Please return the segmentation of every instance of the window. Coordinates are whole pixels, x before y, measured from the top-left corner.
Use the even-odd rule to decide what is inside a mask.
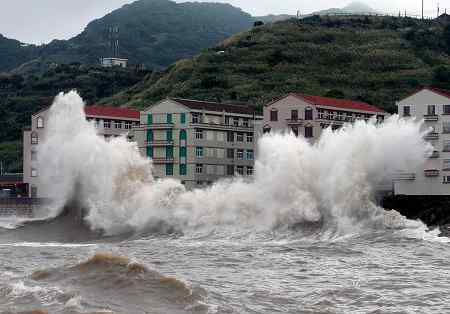
[[[153,142],[153,137],[154,139],[153,135],[153,131],[152,130],[148,130],[147,133],[147,142],[149,143]]]
[[[230,159],[234,159],[234,149],[227,149],[227,158]]]
[[[174,157],[174,151],[173,146],[167,146],[166,149],[166,159],[173,159]]]
[[[207,131],[206,133],[206,137],[208,141],[214,141],[214,131]]]
[[[38,117],[37,120],[37,128],[44,128],[44,121],[42,117]]]
[[[196,173],[198,174],[202,174],[203,172],[203,165],[201,164],[197,164],[196,167]]]
[[[130,121],[125,121],[125,129],[131,129],[132,127],[132,122]]]
[[[272,110],[270,113],[270,121],[278,121],[278,111],[276,110]]]
[[[239,125],[239,118],[235,117],[234,119],[233,117],[233,126],[238,127]]]
[[[297,126],[293,126],[291,129],[293,133],[297,138],[299,134],[299,130]]]
[[[104,128],[111,128],[111,120],[104,120]]]
[[[115,128],[118,129],[122,129],[122,121],[117,120],[113,123],[115,124]]]
[[[196,130],[196,139],[203,139],[203,130],[197,129]]]
[[[318,119],[325,119],[325,114],[323,109],[318,109]]]
[[[153,116],[152,114],[148,114],[147,117],[147,123],[148,125],[152,125],[153,123]]]
[[[223,142],[225,137],[223,132],[217,132],[217,141],[222,142]]]
[[[298,110],[291,110],[291,120],[295,120],[294,121],[298,120]]]
[[[244,118],[243,121],[243,127],[249,127],[249,119],[248,118]]]
[[[180,158],[186,158],[187,156],[187,148],[185,147],[180,147]]]
[[[236,171],[238,175],[242,175],[240,176],[244,175],[244,167],[242,166],[237,166],[237,171]]]
[[[446,152],[450,152],[450,141],[444,141],[443,144],[443,151]]]
[[[216,153],[217,151],[217,158],[222,159],[225,157],[225,150],[222,148],[217,148]]]
[[[37,132],[32,132],[31,135],[31,144],[36,145],[37,145],[39,141],[39,137]]]
[[[31,171],[31,177],[37,177],[38,175],[38,170],[36,168],[32,168]]]
[[[249,160],[253,160],[254,158],[254,151],[252,150],[247,150],[246,155],[246,159]]]
[[[100,119],[95,119],[95,128],[100,128]]]
[[[237,133],[237,142],[244,142],[244,133],[239,133],[241,132]]]
[[[444,176],[443,179],[443,183],[446,184],[450,184],[450,176]]]
[[[201,123],[201,114],[199,113],[192,113],[192,123],[196,124]]]
[[[172,164],[166,164],[166,176],[173,176],[174,170],[173,172],[174,168],[174,165]]]
[[[173,122],[172,118],[172,114],[168,113],[170,114],[167,114],[166,118],[167,124],[172,124]]]
[[[450,171],[450,160],[448,159],[444,160],[443,161],[443,170],[446,171]]]
[[[445,134],[449,134],[450,132],[450,122],[443,122],[443,133]]]
[[[337,115],[337,120],[339,121],[343,121],[344,119],[343,112],[338,112]]]
[[[234,142],[234,133],[230,131],[228,131],[227,134],[227,142]]]
[[[187,134],[186,130],[181,130],[180,133],[180,141],[184,141],[182,140],[186,141],[187,139]]]
[[[152,146],[148,146],[147,148],[147,152],[145,153],[147,153],[147,157],[151,159],[153,158],[153,148]]]
[[[247,137],[246,140],[248,143],[252,143],[253,141],[253,133],[247,133]]]
[[[403,109],[403,116],[408,117],[410,116],[410,106],[404,106]]]
[[[31,197],[33,198],[37,198],[37,187],[35,186],[31,186]]]
[[[427,115],[432,115],[434,116],[436,114],[435,105],[428,105],[427,108]]]
[[[233,176],[234,174],[234,165],[227,165],[227,175],[229,176]]]
[[[305,129],[305,138],[313,138],[313,127],[311,126],[306,126]]]
[[[196,156],[200,158],[203,158],[204,154],[203,147],[196,147]]]
[[[213,165],[207,165],[206,167],[206,171],[208,175],[214,175],[215,173],[215,166]]]
[[[266,125],[263,129],[263,134],[269,134],[271,132],[271,128],[267,126]]]
[[[225,119],[225,125],[231,125],[231,118],[228,116],[226,116]]]
[[[450,105],[444,105],[443,108],[443,113],[446,114],[450,114]]]
[[[209,158],[214,158],[215,156],[215,148],[206,148],[206,157]]]
[[[37,159],[37,152],[34,150],[32,150],[31,153],[31,159],[32,161],[36,161]]]
[[[180,123],[183,124],[187,123],[186,122],[186,113],[181,113],[180,119]]]
[[[180,167],[179,172],[181,176],[186,176],[187,174],[187,165],[185,164],[180,164]]]
[[[172,142],[173,140],[173,131],[171,130],[167,130],[166,133],[166,139],[168,142]]]
[[[238,149],[237,152],[237,159],[244,159],[244,150],[242,149]]]
[[[222,165],[217,165],[216,169],[217,171],[217,175],[222,176],[226,175],[225,174],[225,167]]]
[[[247,174],[248,176],[252,176],[254,173],[254,168],[252,167],[247,167]]]
[[[306,108],[305,111],[305,120],[313,120],[313,112],[312,108]]]

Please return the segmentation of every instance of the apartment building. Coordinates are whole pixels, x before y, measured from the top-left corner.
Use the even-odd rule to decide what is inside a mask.
[[[156,178],[170,177],[179,179],[188,189],[204,186],[227,176],[252,176],[254,172],[254,163],[258,121],[262,121],[262,116],[256,115],[254,108],[248,106],[200,101],[175,98],[168,98],[151,106],[141,113],[141,127],[133,131],[142,155],[153,160],[153,173]]]
[[[307,95],[298,93],[291,93],[264,106],[264,118],[263,131],[266,133],[274,131],[279,132],[292,132],[298,136],[303,136],[313,142],[319,138],[323,130],[329,127],[333,129],[338,129],[346,123],[351,123],[359,119],[363,119],[367,120],[375,116],[378,121],[383,121],[388,114],[380,109],[364,102]]]
[[[40,193],[39,184],[39,168],[37,164],[37,153],[39,144],[45,140],[45,131],[49,113],[49,107],[32,115],[31,120],[31,126],[23,131],[23,178],[24,182],[28,187],[28,193],[30,197],[46,197]],[[93,122],[98,130],[98,134],[108,140],[112,137],[116,137],[127,134],[134,127],[139,126],[140,117],[140,113],[134,110],[123,108],[96,106],[87,106],[85,110],[87,120]]]
[[[402,100],[397,102],[398,112],[401,117],[406,118],[410,117],[419,119],[424,121],[424,130],[432,128],[432,131],[426,135],[425,139],[433,145],[434,150],[431,156],[427,160],[424,168],[415,173],[403,173],[396,177],[394,184],[394,190],[396,195],[450,195],[450,91],[433,88],[423,88]]]

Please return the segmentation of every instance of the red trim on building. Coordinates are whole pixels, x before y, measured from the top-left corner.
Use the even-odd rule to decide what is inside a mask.
[[[325,97],[307,95],[295,93],[296,94],[291,94],[306,101],[312,105],[331,107],[340,109],[353,110],[378,113],[386,113],[381,109],[364,102],[348,100],[344,99],[337,99]]]
[[[113,107],[101,106],[87,106],[86,105],[85,110],[86,115],[91,116],[111,117],[114,118],[125,118],[137,120],[140,120],[140,112],[138,111],[126,108]]]
[[[436,93],[442,96],[450,99],[450,91],[437,88],[432,87],[428,87],[423,89],[427,89]]]

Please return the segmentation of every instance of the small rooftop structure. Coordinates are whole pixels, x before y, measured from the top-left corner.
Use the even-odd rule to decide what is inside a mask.
[[[112,67],[119,66],[117,67],[127,68],[128,64],[128,59],[123,58],[109,57],[107,58],[101,58],[100,61],[102,66],[105,67]]]
[[[113,117],[118,118],[125,118],[139,120],[140,118],[140,112],[132,109],[126,108],[115,107],[103,106],[86,106],[85,108],[85,112],[87,116]]]

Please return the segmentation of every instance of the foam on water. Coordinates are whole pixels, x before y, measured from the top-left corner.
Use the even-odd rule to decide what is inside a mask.
[[[337,131],[325,130],[319,141],[313,145],[290,134],[271,134],[259,140],[254,180],[250,181],[240,178],[221,181],[207,188],[187,191],[179,181],[171,179],[155,180],[152,176],[152,162],[140,155],[136,144],[127,142],[125,137],[114,139],[108,142],[97,135],[94,125],[86,121],[83,109],[84,103],[75,91],[58,96],[50,110],[46,139],[39,149],[40,177],[46,194],[56,201],[51,215],[56,216],[66,203],[75,199],[88,209],[86,219],[92,228],[103,230],[110,234],[133,230],[141,230],[163,221],[184,230],[205,226],[234,226],[266,230],[278,226],[284,226],[307,222],[320,222],[340,235],[351,234],[370,228],[384,228],[384,212],[372,202],[374,187],[398,170],[413,172],[422,167],[426,156],[431,153],[432,147],[424,141],[420,122],[401,119],[397,116],[392,116],[383,124],[377,125],[375,121],[359,121],[352,125],[347,125]]]

